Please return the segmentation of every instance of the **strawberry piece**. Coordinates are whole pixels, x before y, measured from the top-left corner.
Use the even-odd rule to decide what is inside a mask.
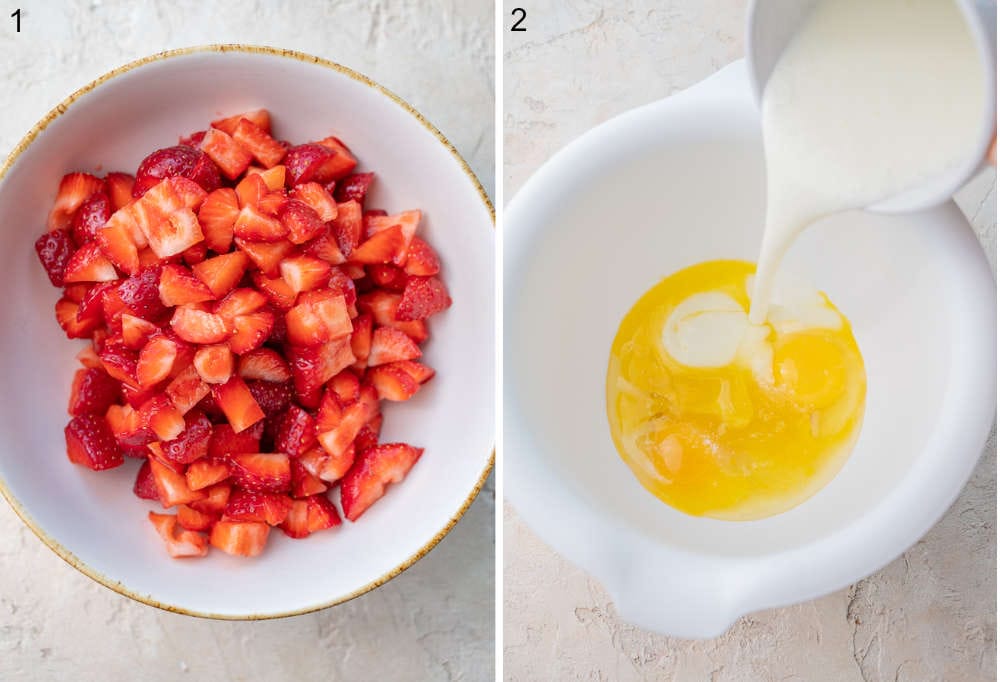
[[[232,136],[242,118],[251,122],[266,133],[270,134],[271,128],[270,113],[265,109],[259,109],[216,120],[211,123],[212,127],[223,131]]]
[[[164,542],[168,555],[174,558],[202,557],[207,555],[208,550],[206,538],[203,534],[190,530],[182,529],[178,532],[176,515],[159,514],[151,511],[148,515],[150,521]]]
[[[275,449],[292,457],[298,457],[316,444],[316,423],[312,416],[300,407],[293,405],[279,418],[277,432],[275,439]]]
[[[120,397],[120,391],[119,384],[101,369],[81,369],[76,371],[72,384],[68,412],[72,416],[79,416],[85,414],[95,414],[104,415],[110,406],[118,401]]]
[[[68,260],[66,264],[63,278],[63,282],[97,282],[112,281],[118,278],[114,265],[104,256],[96,242],[92,242],[81,246]]]
[[[409,360],[392,363],[392,365],[404,371],[419,384],[425,383],[435,375],[435,371],[431,368],[418,362]]]
[[[88,368],[98,368],[103,369],[100,359],[93,345],[88,345],[79,352],[76,357],[83,367]]]
[[[48,217],[48,230],[64,229],[70,227],[73,215],[82,204],[93,194],[103,189],[104,185],[103,181],[90,174],[76,172],[68,174],[61,179],[56,198]]]
[[[406,251],[408,247],[401,225],[394,225],[388,228],[375,233],[352,251],[349,257],[352,262],[363,264],[398,263],[405,259]]]
[[[189,488],[194,491],[201,490],[225,480],[229,477],[228,465],[223,461],[207,458],[203,458],[190,463],[185,472],[185,479]],[[228,425],[222,425],[228,429]]]
[[[228,346],[223,344],[201,346],[196,352],[194,358],[194,366],[202,380],[209,384],[221,384],[227,382],[233,373],[234,364],[233,355]]]
[[[347,404],[356,401],[360,398],[360,391],[361,387],[360,380],[354,372],[346,370],[336,375],[329,383],[330,387],[336,395],[341,404]]]
[[[390,264],[378,264],[369,266],[365,269],[375,285],[386,290],[396,292],[401,292],[404,290],[408,280],[408,276],[405,270]]]
[[[365,197],[371,186],[374,180],[374,173],[369,172],[367,173],[358,173],[349,175],[342,180],[337,182],[334,197],[337,202],[355,201],[363,205]]]
[[[207,195],[199,210],[198,217],[201,224],[206,245],[210,249],[218,253],[228,252],[233,240],[234,226],[240,212],[238,198],[234,190],[230,188],[220,188]]]
[[[350,257],[361,241],[363,233],[363,221],[361,204],[355,201],[348,201],[338,205],[337,210],[337,215],[332,224],[332,228],[341,251],[345,256]]]
[[[365,402],[360,401],[348,406],[343,411],[339,422],[331,429],[318,434],[317,438],[320,444],[329,455],[335,458],[341,458],[349,449],[355,440],[358,434],[371,417],[371,409]],[[321,473],[319,477],[326,479],[325,475]]]
[[[413,447],[403,443],[393,443],[372,448],[359,455],[354,464],[344,477],[341,486],[341,499],[345,517],[354,522],[374,503],[384,496],[387,484],[400,482],[406,475],[423,453],[423,449]]]
[[[172,177],[181,177],[195,182],[207,192],[213,191],[221,185],[218,169],[209,160],[202,151],[188,146],[179,145],[158,150],[143,159],[136,173],[132,194],[137,198],[144,196],[148,190],[163,180]]]
[[[389,327],[379,327],[374,330],[372,338],[371,347],[367,360],[368,366],[373,367],[379,365],[396,362],[403,360],[412,360],[421,356],[421,351],[418,345],[404,333],[397,329]]]
[[[283,492],[289,489],[291,478],[289,458],[287,454],[281,453],[247,453],[230,456],[230,469],[234,484],[242,489],[257,492]]]
[[[267,348],[261,348],[245,354],[240,358],[238,371],[241,377],[247,380],[259,380],[282,383],[291,379],[291,373],[288,364],[280,354],[274,350]]]
[[[292,500],[285,495],[243,490],[234,490],[230,497],[225,510],[225,515],[228,520],[262,522],[272,526],[280,524],[284,521],[292,507]]]
[[[121,447],[141,447],[143,451],[141,457],[145,458],[148,453],[145,449],[146,445],[155,439],[155,435],[147,426],[142,423],[142,419],[138,412],[130,405],[112,405],[108,407],[105,417],[116,439]]]
[[[159,293],[161,301],[165,306],[170,307],[213,300],[214,296],[207,286],[198,278],[193,275],[189,269],[181,265],[168,264],[162,267],[159,286]]]
[[[304,245],[304,252],[307,254],[325,261],[333,265],[339,265],[346,262],[346,258],[341,251],[335,236],[331,230],[325,228],[324,232]]]
[[[295,305],[296,293],[283,278],[269,278],[261,273],[255,272],[252,277],[255,285],[266,296],[274,306],[282,310],[286,310]]]
[[[139,414],[143,424],[147,425],[161,441],[169,441],[178,437],[184,430],[186,425],[184,416],[166,394],[157,394],[145,402],[139,409]]]
[[[52,285],[58,287],[63,286],[66,267],[73,255],[75,247],[69,233],[64,230],[53,230],[42,235],[35,243],[35,250],[41,263],[47,274]]]
[[[212,433],[212,424],[204,414],[196,410],[191,410],[184,417],[184,430],[174,439],[161,443],[161,452],[165,458],[180,464],[190,464],[208,455],[209,440]]]
[[[404,269],[407,274],[419,276],[432,276],[440,273],[440,262],[436,253],[429,244],[415,235],[410,242]]]
[[[180,338],[191,343],[204,344],[220,343],[228,338],[231,333],[222,317],[198,308],[193,305],[184,305],[176,308],[169,324]]]
[[[253,426],[239,433],[235,432],[229,424],[214,424],[208,448],[208,457],[214,461],[222,461],[234,454],[254,453],[259,452],[259,446],[263,431],[263,423],[259,422]]]
[[[151,454],[148,459],[161,503],[167,508],[181,504],[191,504],[204,498],[207,493],[203,490],[193,490],[188,487],[185,476],[172,468],[170,460],[164,461],[162,457],[158,457],[159,446],[156,442],[149,445]]]
[[[141,499],[154,500],[159,501],[159,493],[155,483],[148,460],[144,460],[137,473],[136,479],[133,488],[134,494]]]
[[[233,139],[251,153],[253,157],[266,167],[270,168],[280,163],[286,154],[286,149],[265,131],[251,121],[244,118],[238,122],[232,135]]]
[[[293,459],[290,464],[292,475],[292,490],[291,495],[295,498],[303,498],[324,493],[328,490],[328,485],[316,476],[307,470],[305,466],[297,459]]]
[[[231,493],[231,486],[227,483],[218,483],[210,486],[201,490],[205,494],[202,498],[191,502],[187,504],[194,509],[201,512],[214,515],[220,515],[223,513],[229,497]]]
[[[80,302],[80,306],[77,312],[77,318],[80,322],[84,322],[93,320],[102,323],[106,321],[111,324],[115,318],[116,310],[112,307],[107,308],[111,314],[105,316],[105,298],[112,290],[116,288],[116,284],[110,282],[91,284]]]
[[[82,303],[88,294],[94,287],[95,285],[88,283],[76,283],[67,285],[64,288],[64,297],[76,303]]]
[[[202,262],[206,259],[207,256],[208,248],[204,242],[204,240],[187,248],[181,255],[183,262],[189,266],[193,266]]]
[[[130,348],[135,350],[139,350],[144,347],[152,335],[156,333],[159,329],[156,325],[143,319],[124,312],[120,318],[122,326],[122,338],[125,345]]]
[[[333,156],[325,160],[315,172],[316,181],[326,183],[332,180],[339,180],[350,174],[357,165],[357,161],[348,148],[337,138],[332,136],[319,141],[318,144],[333,152]]]
[[[327,160],[333,159],[337,153],[317,143],[308,143],[301,145],[295,146],[288,150],[284,163],[286,167],[287,180],[290,187],[315,180],[319,181],[317,172]]]
[[[422,320],[446,309],[451,306],[452,301],[444,284],[436,277],[410,277],[407,283],[396,312],[396,319],[402,321]]]
[[[298,199],[293,198],[284,203],[277,215],[287,231],[289,241],[295,244],[302,244],[325,232],[327,228],[325,223],[313,208]]]
[[[289,342],[296,345],[305,346],[321,344],[350,334],[353,329],[344,296],[327,290],[304,293],[299,299],[300,303],[286,312],[285,319],[288,329],[287,333]]]
[[[266,184],[261,176],[257,174],[248,174],[238,183],[235,189],[239,204],[241,208],[249,206],[257,207],[262,197],[269,192]]]
[[[282,412],[290,405],[294,395],[293,387],[291,382],[252,381],[247,382],[248,388],[267,418],[271,418]]]
[[[166,310],[159,296],[160,266],[149,266],[140,269],[134,274],[120,284],[117,291],[122,301],[134,314],[147,320],[154,320]]]
[[[193,274],[208,288],[213,298],[217,299],[223,297],[234,289],[241,280],[248,265],[248,258],[244,253],[236,251],[207,259],[192,266]]]
[[[178,356],[179,351],[178,344],[173,340],[165,336],[157,336],[149,340],[139,353],[135,374],[139,386],[148,387],[157,384],[170,376]]]
[[[236,178],[246,170],[252,159],[252,155],[231,137],[217,128],[208,130],[201,143],[201,150],[205,152],[219,168],[226,177],[231,180]]]
[[[177,374],[171,382],[167,385],[166,394],[174,405],[184,415],[207,396],[211,390],[210,386],[199,377],[193,365],[189,365]]]
[[[399,402],[409,400],[419,389],[419,383],[404,370],[392,364],[372,368],[368,377],[378,392],[379,399]]]
[[[183,528],[189,531],[209,531],[214,523],[218,520],[217,516],[199,511],[187,505],[178,505],[176,518],[178,524]]]
[[[281,525],[282,531],[289,537],[298,539],[306,537],[314,532],[340,525],[341,521],[336,508],[324,494],[317,494],[305,498],[292,501],[287,517]]]
[[[376,324],[395,328],[402,331],[419,344],[427,340],[428,336],[426,324],[423,320],[407,321],[398,320],[396,315],[401,299],[401,295],[385,291],[376,290],[358,298],[358,307],[361,312],[371,314]]]
[[[261,310],[267,303],[267,298],[259,292],[249,288],[240,288],[232,291],[215,306],[213,312],[228,322],[235,320],[239,316],[247,315]]]
[[[73,216],[71,223],[72,236],[78,245],[82,245],[95,239],[98,229],[104,226],[112,214],[110,197],[103,191],[96,191],[82,203]]]
[[[262,212],[253,205],[245,205],[241,210],[234,225],[234,233],[237,238],[245,240],[271,242],[280,240],[288,233],[288,229],[281,221]]]
[[[262,273],[270,277],[277,276],[279,263],[284,258],[293,250],[294,245],[286,240],[271,242],[252,241],[236,238],[236,244],[239,249],[244,252]]]
[[[98,471],[120,466],[124,461],[116,439],[103,415],[84,414],[73,417],[64,430],[68,457],[71,462]]]
[[[228,343],[230,349],[237,354],[244,354],[259,348],[265,343],[269,336],[273,327],[275,319],[273,313],[265,310],[247,315],[237,316],[234,321],[234,332]]]
[[[211,390],[215,401],[223,412],[234,431],[238,433],[248,428],[265,417],[263,412],[245,383],[239,376],[233,376],[226,383],[213,386]]]
[[[104,345],[99,354],[104,370],[112,377],[119,381],[137,387],[137,370],[138,354],[122,344],[108,344]]]
[[[291,192],[291,197],[309,206],[317,215],[323,223],[330,222],[338,216],[339,209],[337,203],[329,192],[320,184],[312,182],[297,185]]]
[[[382,415],[378,414],[363,427],[359,432],[355,440],[355,446],[358,452],[363,452],[370,448],[377,446],[382,422]]]
[[[351,309],[355,305],[357,298],[357,293],[355,284],[347,272],[345,272],[346,265],[331,270],[328,288],[332,291],[344,296],[347,306]]]
[[[258,556],[264,550],[270,528],[266,523],[256,522],[239,522],[222,520],[218,522],[213,526],[210,536],[210,543],[215,547],[231,555],[250,557]]]
[[[266,169],[251,166],[247,171],[248,174],[259,174],[264,181],[267,188],[271,192],[283,190],[285,186],[285,166],[281,165],[276,165],[270,168]]]
[[[329,278],[331,270],[331,265],[325,261],[307,256],[297,256],[284,259],[279,266],[282,278],[296,294],[318,288],[326,283]]]
[[[133,198],[133,190],[135,182],[135,178],[129,174],[118,172],[111,172],[106,175],[104,180],[111,205],[111,211],[116,212],[131,202]]]
[[[126,402],[130,407],[137,410],[156,394],[159,386],[140,387],[132,386],[128,384],[122,384],[121,389]]]
[[[187,249],[202,241],[204,237],[196,214],[188,208],[181,208],[170,214],[165,221],[159,222],[155,227],[151,227],[145,232],[151,249],[161,258],[166,258],[183,252]]]
[[[78,304],[66,298],[62,298],[55,305],[55,317],[69,339],[80,338],[88,338],[93,334],[95,329],[99,326],[99,322],[93,321],[80,322],[77,318]]]
[[[271,191],[263,195],[258,202],[257,207],[262,213],[271,216],[277,216],[287,203],[288,198],[283,188],[281,191]]]
[[[285,350],[291,367],[296,394],[300,403],[305,407],[316,407],[320,403],[322,386],[334,376],[354,362],[354,355],[346,338],[319,345],[306,347],[289,345]]]

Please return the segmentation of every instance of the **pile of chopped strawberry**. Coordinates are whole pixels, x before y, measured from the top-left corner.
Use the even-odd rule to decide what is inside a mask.
[[[77,356],[83,366],[73,379],[65,437],[70,461],[97,471],[121,466],[126,457],[142,459],[133,492],[176,512],[148,514],[172,557],[205,556],[210,544],[232,555],[259,555],[274,525],[294,539],[341,524],[338,509],[328,496],[339,483],[342,514],[354,522],[413,466],[424,450],[402,443],[379,444],[381,401],[408,401],[435,372],[418,360],[428,335],[427,319],[451,305],[435,251],[416,234],[422,216],[418,209],[392,215],[364,206],[375,174],[354,172],[357,162],[351,151],[336,137],[294,146],[272,137],[269,112],[260,110],[224,119],[144,158],[135,176],[111,172],[102,179],[82,172],[63,177],[45,232],[36,243],[37,254],[53,285],[64,290],[54,312],[68,338],[92,340]]]

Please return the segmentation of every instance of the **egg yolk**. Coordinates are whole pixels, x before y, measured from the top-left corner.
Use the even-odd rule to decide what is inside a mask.
[[[688,514],[731,520],[751,520],[779,513],[804,502],[837,474],[850,452],[861,426],[866,388],[864,364],[848,322],[824,295],[814,292],[777,302],[764,326],[751,325],[745,315],[749,309],[747,286],[755,267],[744,261],[710,261],[681,270],[650,289],[623,318],[611,350],[607,379],[607,410],[612,438],[620,454],[643,486],[664,502]]]

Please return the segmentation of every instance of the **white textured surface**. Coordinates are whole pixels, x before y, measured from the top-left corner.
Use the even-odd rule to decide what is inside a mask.
[[[306,616],[257,623],[208,621],[171,614],[132,601],[94,583],[62,561],[33,536],[4,503],[0,511],[0,680],[100,679],[105,680],[314,680],[345,679],[484,680],[493,678],[494,592],[493,562],[494,498],[492,478],[465,516],[430,554],[392,582],[347,604]],[[478,0],[286,1],[201,2],[179,0],[136,3],[94,0],[73,2],[23,2],[22,33],[15,35],[9,13],[18,5],[8,2],[0,15],[0,97],[6,104],[0,134],[0,151],[4,156],[28,129],[67,94],[110,69],[159,50],[208,43],[238,42],[291,48],[324,57],[364,72],[411,103],[444,133],[471,165],[486,188],[493,187],[493,7]]]
[[[875,575],[837,593],[803,605],[759,613],[741,619],[725,636],[712,641],[690,642],[653,635],[621,622],[605,590],[595,581],[551,551],[521,522],[513,508],[504,509],[504,678],[511,680],[645,680],[768,681],[995,680],[996,662],[996,477],[995,436],[967,487],[945,518],[904,556]],[[575,137],[616,114],[683,89],[742,55],[744,4],[727,0],[652,0],[615,4],[595,0],[504,2],[507,26],[514,6],[527,8],[526,32],[505,34],[504,110],[505,194],[510,198],[541,163]],[[996,270],[996,207],[995,172],[987,171],[958,196]]]

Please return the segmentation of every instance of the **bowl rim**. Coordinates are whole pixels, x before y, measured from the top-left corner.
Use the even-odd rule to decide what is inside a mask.
[[[45,129],[81,97],[114,78],[144,66],[173,58],[201,54],[239,53],[291,59],[328,68],[361,83],[386,97],[411,115],[445,147],[472,184],[488,213],[495,231],[495,209],[481,183],[466,161],[443,134],[407,101],[364,74],[336,62],[298,51],[264,45],[220,44],[215,43],[161,51],[132,61],[112,69],[73,92],[41,118],[14,147],[0,168],[0,185],[19,158]],[[347,602],[371,591],[391,580],[409,568],[431,551],[452,529],[463,516],[480,492],[495,463],[495,445],[480,475],[468,496],[440,530],[411,556],[387,572],[352,592],[334,599],[298,609],[271,613],[219,614],[176,606],[130,590],[119,581],[110,579],[89,566],[43,530],[34,520],[13,494],[0,473],[0,493],[23,523],[51,550],[71,566],[96,582],[125,597],[168,612],[208,619],[235,621],[267,620],[308,614]]]

